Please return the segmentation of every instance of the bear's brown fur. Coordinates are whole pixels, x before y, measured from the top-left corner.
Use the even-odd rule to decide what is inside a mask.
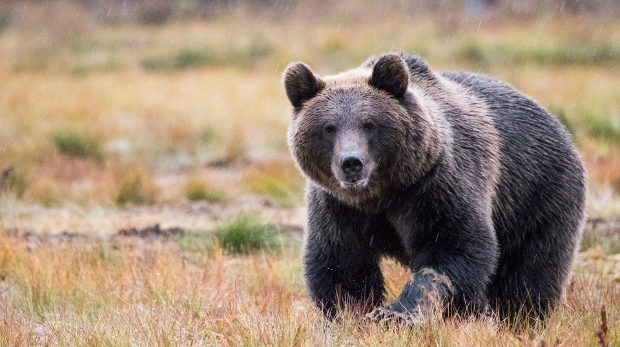
[[[303,63],[291,63],[284,72],[284,85],[294,110],[287,141],[295,162],[308,179],[307,197],[309,218],[305,239],[304,265],[306,281],[313,299],[327,314],[333,315],[344,301],[354,301],[368,311],[383,300],[384,283],[378,264],[383,256],[393,257],[412,270],[415,276],[405,287],[397,301],[375,312],[374,318],[416,317],[428,315],[430,301],[437,301],[459,311],[480,312],[487,306],[504,316],[514,317],[520,312],[539,316],[549,311],[560,297],[579,242],[584,214],[585,188],[582,166],[575,148],[563,127],[535,103],[509,86],[483,75],[467,73],[435,73],[421,59],[401,54],[390,54],[377,58],[371,58],[360,67],[334,76],[318,77]],[[429,293],[438,300],[425,300]]]

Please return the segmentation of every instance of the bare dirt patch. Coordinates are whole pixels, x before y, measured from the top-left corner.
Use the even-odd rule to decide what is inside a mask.
[[[0,229],[11,230],[21,233],[46,234],[78,233],[104,236],[116,234],[120,230],[129,230],[133,228],[139,230],[157,225],[162,229],[179,228],[186,230],[195,230],[210,231],[215,229],[218,225],[240,214],[253,214],[265,222],[280,225],[302,228],[305,224],[305,212],[302,207],[285,209],[272,207],[267,198],[247,196],[226,204],[211,204],[204,201],[194,202],[183,202],[169,205],[159,204],[151,206],[128,206],[120,208],[101,208],[87,209],[75,206],[59,208],[45,208],[41,206],[18,206],[8,213],[0,216]]]

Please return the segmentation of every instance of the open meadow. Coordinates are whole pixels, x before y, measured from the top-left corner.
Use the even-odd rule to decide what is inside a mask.
[[[191,1],[159,1],[177,5],[151,11],[139,0],[128,14],[113,6],[87,7],[88,1],[0,2],[0,346],[340,346],[344,345],[531,346],[620,346],[620,21],[618,15],[608,15],[575,9],[514,9],[497,0],[496,5],[476,12],[445,1],[445,7],[407,5],[393,0],[384,3],[264,1],[260,6],[249,0],[202,7]],[[471,70],[495,76],[529,95],[556,116],[572,134],[588,173],[587,222],[580,252],[564,300],[546,322],[515,332],[493,319],[476,320],[466,317],[431,321],[418,328],[376,325],[346,314],[337,322],[325,321],[310,300],[304,284],[301,262],[302,231],[305,224],[304,181],[289,156],[285,137],[291,110],[279,78],[287,63],[302,60],[323,76],[358,66],[371,55],[403,50],[424,57],[435,70]],[[386,275],[387,301],[396,298],[411,274],[395,262],[386,260],[382,265]]]

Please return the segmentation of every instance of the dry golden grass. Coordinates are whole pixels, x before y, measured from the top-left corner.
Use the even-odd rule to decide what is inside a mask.
[[[616,68],[618,62],[620,22],[609,19],[562,16],[531,18],[525,21],[495,20],[470,21],[460,18],[450,23],[440,15],[411,17],[393,5],[377,10],[375,18],[364,15],[370,10],[357,7],[337,10],[343,17],[329,19],[312,15],[313,7],[301,7],[273,19],[240,9],[207,21],[176,22],[163,26],[118,25],[102,26],[80,9],[70,10],[76,4],[44,2],[23,7],[23,20],[0,34],[0,71],[4,80],[0,95],[0,171],[12,165],[25,177],[21,201],[59,207],[71,202],[83,206],[114,206],[119,187],[118,172],[139,161],[161,192],[182,191],[184,179],[165,179],[171,175],[199,174],[204,165],[237,165],[251,171],[262,170],[263,162],[281,161],[288,168],[286,142],[289,106],[279,80],[281,71],[290,61],[303,60],[323,75],[355,67],[370,55],[399,50],[422,54],[437,69],[467,69],[488,73],[511,83],[546,106],[569,127],[583,153],[594,186],[612,189],[617,197],[620,168],[615,159],[620,147],[620,74]],[[100,164],[96,169],[81,169],[85,164],[61,154],[53,136],[68,129],[91,142],[101,151],[91,160]],[[234,196],[240,194],[266,194],[255,175],[243,175],[239,187],[220,186]],[[286,175],[284,184],[296,190],[291,196],[300,196],[299,176]],[[68,17],[60,22],[44,20],[51,7]],[[153,198],[156,203],[183,199],[183,194],[162,194]],[[164,64],[165,70],[149,69],[148,60]],[[84,170],[81,176],[57,174],[66,170]]]
[[[516,334],[492,319],[457,318],[444,321],[435,320],[419,328],[410,329],[364,322],[348,314],[337,323],[325,321],[309,299],[302,280],[298,244],[286,247],[277,253],[266,251],[235,257],[227,255],[216,245],[203,251],[188,250],[171,240],[146,241],[132,238],[96,239],[73,237],[60,241],[2,236],[0,240],[0,344],[8,346],[126,346],[245,346],[249,345],[290,346],[392,345],[397,346],[420,345],[455,346],[598,346],[596,334],[601,328],[600,311],[605,305],[609,330],[606,337],[614,346],[620,341],[620,285],[609,278],[582,272],[569,283],[565,301],[552,314],[545,325],[536,325]],[[388,300],[394,299],[411,274],[393,262],[383,262],[388,286]]]

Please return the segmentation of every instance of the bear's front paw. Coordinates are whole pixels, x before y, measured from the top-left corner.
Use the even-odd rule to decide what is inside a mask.
[[[423,324],[424,320],[422,315],[416,315],[409,313],[402,313],[391,309],[386,307],[375,308],[371,313],[366,314],[366,319],[370,320],[377,323],[389,323],[389,322],[401,325],[410,326],[419,326]]]

